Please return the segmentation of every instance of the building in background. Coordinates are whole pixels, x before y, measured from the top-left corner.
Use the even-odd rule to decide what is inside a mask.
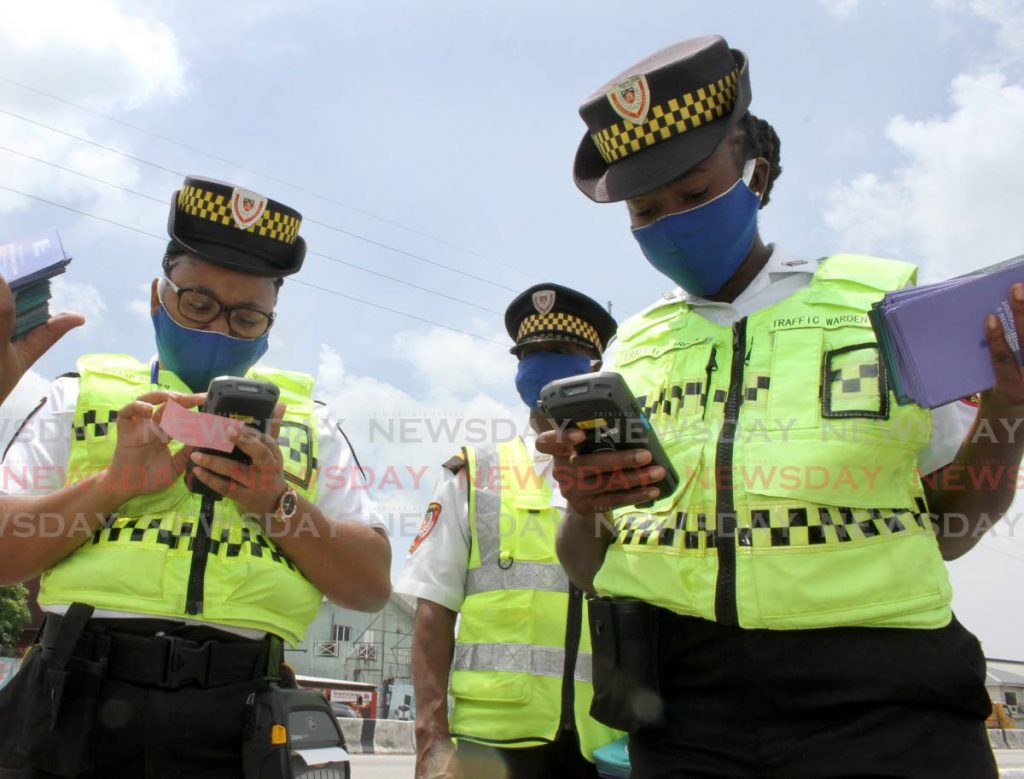
[[[994,659],[987,659],[986,687],[992,700],[1003,704],[1007,712],[1014,720],[1019,728],[1024,728],[1024,662]]]
[[[285,659],[298,675],[373,684],[378,690],[377,717],[394,719],[413,719],[415,703],[411,696],[411,647],[414,609],[407,601],[393,595],[383,610],[372,614],[354,611],[325,601],[307,631],[305,641],[294,649],[285,648]]]

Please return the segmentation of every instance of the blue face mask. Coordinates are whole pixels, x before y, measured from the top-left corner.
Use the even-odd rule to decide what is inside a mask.
[[[520,359],[515,380],[517,390],[524,403],[531,409],[536,408],[544,385],[554,380],[590,372],[591,361],[587,356],[547,351],[538,351],[527,354]]]
[[[633,234],[649,262],[659,271],[690,293],[703,297],[716,294],[735,273],[745,259],[755,240],[760,196],[749,189],[747,184],[753,172],[752,159],[744,169],[744,176],[726,192],[709,202],[689,210],[664,216],[649,225],[633,229]]]
[[[255,339],[244,339],[232,337],[218,332],[186,328],[174,320],[162,304],[153,317],[158,353],[161,365],[174,373],[194,392],[206,391],[211,380],[219,375],[242,376],[267,352],[269,332]]]

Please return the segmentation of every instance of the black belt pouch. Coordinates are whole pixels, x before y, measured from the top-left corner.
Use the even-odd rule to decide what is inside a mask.
[[[663,724],[663,711],[658,680],[658,609],[646,602],[627,599],[594,598],[588,603],[593,657],[593,680],[594,694],[590,712],[595,719],[613,728],[633,732],[645,727]]]
[[[74,654],[77,644],[92,613],[92,607],[75,603],[62,619],[53,647],[36,645],[31,648],[17,674],[0,694],[0,765],[16,768],[30,767],[64,777],[73,777],[91,771],[93,727],[106,668],[105,641],[98,635],[93,636],[91,656],[85,657]]]

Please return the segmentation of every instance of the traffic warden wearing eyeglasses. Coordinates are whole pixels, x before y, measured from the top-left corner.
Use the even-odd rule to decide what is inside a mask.
[[[950,612],[951,591],[945,564],[977,543],[984,517],[1000,516],[1012,501],[1012,483],[989,489],[949,489],[919,476],[946,467],[1017,466],[1022,444],[965,435],[971,422],[957,424],[960,402],[934,412],[895,404],[866,312],[885,292],[914,283],[916,267],[908,263],[840,253],[814,263],[788,256],[760,239],[756,220],[779,172],[779,138],[769,124],[747,112],[751,98],[747,57],[716,36],[688,40],[651,55],[602,86],[579,110],[588,127],[575,161],[575,183],[594,202],[626,202],[632,232],[648,262],[680,286],[621,326],[604,368],[622,373],[661,437],[682,484],[672,496],[660,496],[656,484],[664,475],[645,452],[575,455],[579,432],[541,434],[537,448],[553,455],[569,509],[559,535],[558,553],[574,583],[603,598],[591,604],[595,693],[593,714],[628,731],[634,779],[658,777],[950,777],[995,777],[996,770],[983,723],[990,709],[981,646]],[[987,330],[998,383],[982,397],[977,420],[1019,420],[1024,402],[1024,383],[1002,335],[989,324]],[[615,491],[606,479],[579,480],[579,468],[617,474]],[[1024,288],[1016,287],[1013,300],[1019,328],[1024,319]],[[965,517],[971,532],[947,525],[946,517]],[[648,498],[658,498],[650,509],[634,508]]]
[[[299,233],[301,215],[285,205],[232,185],[190,177],[173,197],[162,278],[153,281],[150,305],[158,356],[145,362],[123,354],[90,354],[78,359],[77,372],[58,379],[5,456],[7,473],[27,475],[27,488],[3,497],[5,510],[18,512],[26,532],[0,535],[0,570],[3,581],[22,581],[42,573],[39,602],[48,615],[40,644],[32,648],[18,676],[0,694],[1,764],[27,768],[24,776],[153,777],[241,777],[242,718],[247,696],[263,688],[282,660],[282,642],[299,643],[324,598],[367,612],[381,608],[389,594],[390,543],[364,490],[330,489],[319,476],[331,469],[350,472],[357,464],[340,428],[313,396],[312,376],[255,366],[266,350],[282,279],[300,269],[307,248]],[[163,436],[154,424],[167,401],[195,406],[213,377],[243,375],[277,384],[285,409],[276,438],[247,429],[236,437],[236,445],[253,459],[251,469],[221,456],[196,454]],[[216,504],[207,552],[196,540],[200,499],[185,486],[181,471],[191,455],[199,479],[227,497]]]
[[[445,464],[396,591],[418,599],[413,638],[412,669],[417,701],[417,779],[570,779],[597,776],[592,751],[622,735],[591,719],[590,643],[582,592],[571,586],[555,554],[555,534],[565,506],[552,481],[550,456],[536,454],[533,444],[536,433],[551,426],[537,406],[542,386],[553,380],[591,371],[616,328],[614,319],[596,302],[571,288],[542,283],[523,292],[508,307],[504,320],[519,360],[515,386],[530,411],[530,434],[500,443],[467,447]],[[448,712],[449,675],[453,709]]]

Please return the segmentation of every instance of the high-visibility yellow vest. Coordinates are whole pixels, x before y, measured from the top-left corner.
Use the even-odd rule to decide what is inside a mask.
[[[554,740],[567,723],[576,727],[584,756],[591,761],[594,749],[623,735],[596,722],[588,715],[592,697],[591,648],[585,601],[578,590],[570,597],[570,583],[556,556],[555,539],[562,512],[551,507],[552,490],[533,467],[533,460],[521,437],[491,448],[465,448],[469,492],[470,560],[453,661],[451,692],[454,702],[450,718],[452,736],[502,747],[530,747]],[[572,696],[571,710],[564,706]]]
[[[203,571],[195,545],[201,501],[179,478],[167,490],[131,499],[109,517],[91,539],[42,576],[39,601],[43,605],[83,602],[98,608],[201,621],[271,632],[296,645],[321,606],[322,596],[252,518],[242,517],[231,499],[218,500],[210,530],[210,544]],[[188,394],[190,389],[171,371],[160,370],[157,384],[151,383],[150,366],[126,355],[96,354],[79,358],[80,387],[74,416],[67,480],[70,485],[109,466],[116,446],[116,411],[145,392],[160,388]],[[279,436],[288,481],[303,497],[315,502],[318,441],[310,376],[291,372],[253,369],[248,377],[275,383],[287,408]],[[172,453],[181,446],[171,441]]]
[[[909,263],[840,254],[823,261],[808,287],[727,327],[716,326],[679,301],[655,307],[627,321],[619,330],[619,344],[608,369],[620,372],[642,404],[678,472],[682,486],[647,510],[630,508],[614,512],[615,534],[594,584],[600,594],[641,599],[679,613],[749,628],[794,629],[855,625],[937,629],[950,621],[951,587],[929,519],[915,457],[930,439],[930,413],[920,407],[896,405],[866,312],[886,292],[913,283],[917,268]]]

